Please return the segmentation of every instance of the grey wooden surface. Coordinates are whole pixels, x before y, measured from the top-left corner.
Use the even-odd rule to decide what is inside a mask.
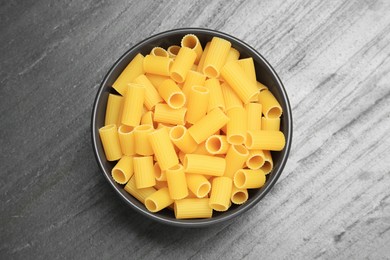
[[[129,258],[134,259],[240,259],[390,259],[390,1],[320,1],[295,1],[291,0],[241,1],[53,1],[38,0],[34,1],[2,1],[0,5],[0,148],[0,196],[0,259],[101,259]],[[90,135],[90,119],[93,101],[99,85],[108,69],[126,50],[139,41],[158,32],[178,27],[202,27],[215,29],[234,35],[256,48],[275,68],[284,83],[292,105],[294,121],[294,135],[291,155],[284,172],[274,189],[254,208],[231,222],[208,228],[187,230],[163,225],[147,219],[124,205],[102,177],[93,154]]]

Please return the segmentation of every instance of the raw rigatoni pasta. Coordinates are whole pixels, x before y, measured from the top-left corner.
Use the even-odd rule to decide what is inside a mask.
[[[209,198],[187,198],[189,199],[176,200],[174,204],[174,211],[176,219],[184,219],[205,218],[211,218],[212,216],[213,211],[211,207],[209,205]]]
[[[272,118],[262,117],[261,120],[261,128],[262,130],[279,131],[280,127],[280,118]]]
[[[257,82],[257,86],[259,90],[259,91],[268,90],[268,88],[264,85],[261,83],[257,81],[256,84]]]
[[[156,56],[166,57],[170,57],[169,53],[164,49],[160,47],[155,47],[151,50],[150,54]]]
[[[209,79],[205,81],[204,87],[208,89],[210,94],[209,98],[208,109],[207,111],[210,111],[217,107],[224,111],[225,109],[225,104],[221,88],[220,83],[218,79],[212,78],[214,79]]]
[[[185,126],[179,125],[172,127],[169,132],[169,136],[172,142],[185,154],[194,152],[197,149],[198,145],[188,132]]]
[[[210,136],[220,129],[227,123],[228,123],[229,119],[221,109],[217,108],[216,108],[211,111],[204,117],[198,121],[192,126],[188,129],[188,130],[190,134],[198,144],[204,141]]]
[[[177,55],[181,47],[177,45],[172,45],[168,47],[167,51],[169,55],[170,58],[175,58]]]
[[[156,191],[157,190],[153,187],[142,188],[140,189],[136,187],[135,178],[134,174],[133,176],[127,183],[123,189],[134,197],[139,201],[144,204],[145,204],[145,199]]]
[[[247,189],[240,189],[233,185],[232,190],[231,198],[231,202],[235,204],[240,205],[246,202],[247,201],[249,196],[248,193]]]
[[[117,128],[115,124],[111,124],[103,127],[99,129],[99,133],[102,144],[106,157],[107,161],[114,161],[119,160],[122,156],[122,152],[119,140]]]
[[[114,167],[111,172],[113,178],[117,183],[122,184],[126,184],[132,176],[133,174],[133,157],[129,156],[122,156],[122,157]]]
[[[160,86],[162,82],[169,78],[168,76],[164,76],[153,74],[147,74],[149,73],[145,74],[145,75],[152,84],[156,89],[157,90],[159,86]]]
[[[272,156],[270,152],[270,151],[265,150],[264,153],[264,163],[261,169],[266,175],[270,173],[272,171],[273,167],[273,161]]]
[[[256,170],[261,168],[264,164],[265,160],[265,156],[263,150],[249,150],[249,154],[248,158],[246,162],[247,167],[253,170]]]
[[[184,163],[183,165],[186,173],[204,174],[206,175],[217,176],[221,176],[225,173],[226,163],[224,158],[198,154],[187,154],[184,159]]]
[[[186,98],[183,92],[182,91],[175,82],[171,79],[166,79],[168,80],[163,81],[159,87],[158,88],[158,92],[168,105],[170,107],[173,109],[178,109],[183,107],[186,102]]]
[[[156,130],[149,134],[149,142],[153,150],[159,164],[161,170],[166,170],[174,166],[179,163],[178,158],[173,145],[170,139],[167,131],[163,128]]]
[[[226,154],[228,150],[229,146],[229,144],[225,135],[211,135],[205,142],[205,147],[208,153],[215,155],[218,154]]]
[[[235,186],[240,189],[249,189],[258,188],[262,187],[265,183],[266,179],[264,172],[260,169],[256,170],[250,170],[240,169],[234,174],[234,178],[233,178]]]
[[[264,116],[268,118],[277,118],[281,116],[282,114],[282,109],[279,103],[272,93],[268,90],[264,90],[259,93],[258,97],[259,103],[263,104],[262,105],[262,111]]]
[[[194,63],[197,56],[197,55],[194,50],[191,49],[186,47],[181,47],[183,48],[180,48],[179,52],[175,58],[175,59],[170,70],[170,77],[175,81],[179,83],[181,83],[185,81],[188,71],[190,71]]]
[[[133,160],[134,170],[134,174],[136,186],[137,189],[145,188],[149,187],[153,187],[156,183],[154,172],[153,157],[151,156],[146,156],[142,157],[134,157]]]
[[[146,107],[148,110],[152,110],[157,103],[161,103],[163,100],[159,94],[156,89],[147,77],[143,74],[134,79],[134,83],[136,83],[145,87],[144,103]]]
[[[183,93],[187,96],[185,97],[189,97],[189,93],[192,87],[196,85],[197,86],[203,86],[205,82],[206,78],[206,76],[198,72],[190,70],[187,74],[187,76],[182,89]]]
[[[154,74],[164,76],[169,76],[170,74],[170,70],[173,62],[171,58],[158,56],[150,55],[146,55],[143,61],[143,68],[146,73]]]
[[[227,56],[225,63],[226,63],[230,61],[238,60],[240,55],[239,51],[232,47],[231,47]]]
[[[154,115],[153,111],[148,111],[144,113],[141,118],[141,125],[151,125],[154,129],[155,127],[155,123],[153,119],[154,117]]]
[[[208,111],[209,105],[210,96],[210,92],[208,88],[201,86],[195,85],[190,89],[189,96],[187,106],[187,108],[186,121],[192,124],[194,124],[198,121],[205,116]]]
[[[118,135],[121,148],[123,155],[125,155],[130,156],[135,154],[135,144],[134,133],[133,131],[134,127],[123,125],[121,125],[118,130]]]
[[[257,84],[255,67],[254,64],[253,58],[247,58],[243,59],[237,60],[237,62],[241,67],[249,79],[255,84]]]
[[[246,142],[245,144],[248,149],[258,149],[265,150],[280,151],[284,148],[285,144],[285,139],[284,134],[280,131],[257,130],[248,130],[247,133],[247,137]]]
[[[155,162],[154,165],[154,171],[156,180],[160,182],[166,182],[167,180],[166,175],[166,171],[161,170],[160,166],[159,166],[158,162]]]
[[[218,78],[220,74],[220,71],[225,62],[232,44],[228,41],[224,39],[218,37],[214,37],[211,41],[210,46],[206,55],[202,70],[203,74],[210,78]]]
[[[184,36],[181,41],[181,45],[182,47],[186,47],[192,49],[196,54],[195,64],[199,64],[198,63],[203,53],[203,50],[200,42],[197,36],[193,34],[188,34]]]
[[[160,189],[149,196],[145,199],[145,205],[148,210],[152,212],[157,212],[167,207],[172,204],[175,201],[170,197],[168,188],[166,187]]]
[[[183,107],[179,109],[174,109],[169,106],[170,105],[164,104],[157,104],[155,107],[154,116],[154,120],[157,122],[175,125],[184,125],[185,123],[185,116],[187,109],[188,108]]]
[[[245,105],[245,109],[247,116],[247,130],[261,130],[261,122],[262,105],[258,103],[249,103]]]
[[[169,190],[170,197],[175,200],[179,200],[184,198],[188,196],[188,191],[186,177],[183,166],[180,164],[178,164],[166,170],[167,181]]]
[[[230,120],[227,124],[227,141],[231,144],[237,145],[244,144],[246,140],[247,122],[247,117],[245,109],[241,107],[236,107],[238,108],[233,108],[226,112]]]
[[[154,154],[151,144],[149,142],[149,133],[152,133],[154,129],[152,125],[146,124],[148,125],[142,125],[138,126],[133,130],[134,132],[135,150],[136,154],[145,156]]]
[[[224,100],[226,113],[230,109],[238,107],[243,107],[243,103],[230,86],[225,82],[221,84],[221,89]]]
[[[202,198],[207,196],[211,189],[211,185],[210,183],[204,175],[198,174],[186,174],[186,179],[189,190],[198,198]]]
[[[138,53],[122,72],[120,75],[112,85],[115,90],[123,96],[124,96],[127,90],[127,85],[133,81],[136,77],[144,73],[143,65],[144,57],[142,54]]]
[[[231,145],[226,155],[225,159],[226,163],[226,167],[225,171],[224,176],[227,177],[233,178],[233,176],[237,170],[241,169],[246,161],[249,155],[249,153],[247,149],[242,145]]]
[[[229,208],[230,204],[230,200],[232,191],[233,184],[232,186],[232,179],[225,177],[217,177],[212,180],[212,186],[209,204],[212,209],[213,207],[213,210],[220,211],[225,211]]]
[[[125,96],[122,115],[122,121],[121,119],[122,124],[130,126],[139,126],[142,115],[144,99],[145,95],[145,87],[142,85],[131,83],[127,87],[127,91]]]
[[[247,76],[245,72],[241,67],[236,61],[231,61],[226,63],[221,70],[221,74],[224,79],[235,92],[240,99],[241,99],[244,104],[249,103],[253,96],[258,95],[258,89],[255,83],[250,80]]]
[[[109,93],[107,104],[105,117],[105,121],[104,125],[116,124],[119,128],[119,124],[121,121],[121,117],[120,119],[121,114],[123,101],[123,97],[118,95],[110,94]]]

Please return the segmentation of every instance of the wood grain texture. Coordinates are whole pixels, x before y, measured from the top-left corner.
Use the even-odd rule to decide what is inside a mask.
[[[0,148],[0,195],[0,259],[93,259],[97,258],[166,259],[241,259],[390,259],[390,2],[385,0],[373,1],[292,1],[221,1],[123,1],[36,1],[1,1],[0,6]],[[94,98],[99,84],[110,67],[126,50],[139,41],[158,32],[178,27],[202,27],[216,29],[236,36],[257,49],[276,69],[289,95],[293,110],[294,134],[291,156],[281,177],[271,192],[253,209],[230,222],[209,228],[188,230],[162,225],[147,219],[124,205],[105,181],[95,161],[90,138],[90,119]]]

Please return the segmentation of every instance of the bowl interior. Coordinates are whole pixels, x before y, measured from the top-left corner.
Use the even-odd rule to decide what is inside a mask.
[[[92,118],[92,139],[95,153],[98,163],[103,171],[105,177],[124,201],[141,213],[158,221],[172,225],[193,227],[202,226],[213,224],[232,218],[245,211],[255,204],[271,189],[281,173],[287,160],[291,144],[292,132],[292,124],[291,111],[287,95],[283,86],[277,75],[267,61],[250,46],[231,36],[220,32],[206,29],[190,28],[186,29],[180,29],[164,32],[153,36],[141,42],[133,47],[122,56],[113,66],[104,79],[100,87],[95,101]],[[215,36],[223,38],[230,41],[233,47],[237,49],[240,53],[240,58],[253,57],[255,65],[257,80],[267,86],[277,99],[281,105],[283,110],[283,114],[281,118],[281,130],[284,134],[286,138],[286,147],[280,152],[272,152],[274,167],[272,172],[267,175],[267,183],[260,189],[249,190],[249,200],[244,204],[240,206],[234,205],[226,212],[213,212],[213,219],[175,220],[173,211],[166,209],[157,213],[151,213],[147,211],[143,204],[138,201],[124,190],[122,185],[117,184],[111,177],[111,170],[114,166],[116,162],[110,162],[106,160],[102,145],[98,133],[98,129],[104,125],[105,113],[106,106],[109,93],[117,93],[111,86],[123,70],[136,54],[140,52],[144,55],[149,54],[152,48],[158,46],[166,48],[172,45],[179,45],[183,36],[190,33],[195,34],[199,39],[203,46]]]

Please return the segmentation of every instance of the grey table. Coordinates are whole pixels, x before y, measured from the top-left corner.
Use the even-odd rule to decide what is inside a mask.
[[[1,166],[0,259],[81,259],[85,258],[184,259],[315,259],[390,259],[390,1],[291,1],[128,1],[2,1],[0,5],[0,67],[0,162]],[[93,155],[90,134],[90,119],[93,101],[99,85],[111,65],[129,48],[144,38],[162,31],[181,27],[202,27],[216,29],[233,35],[252,45],[269,60],[281,77],[291,101],[294,119],[294,136],[290,159],[275,188],[253,209],[230,222],[210,228],[188,230],[167,226],[148,220],[123,204],[102,176]]]

